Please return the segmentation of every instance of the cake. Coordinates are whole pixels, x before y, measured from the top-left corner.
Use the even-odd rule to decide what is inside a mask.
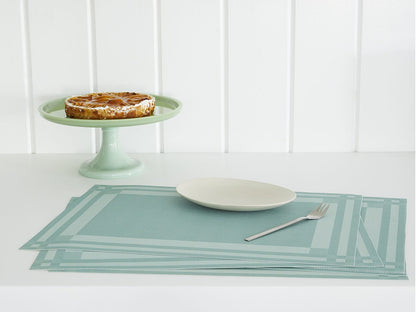
[[[94,93],[83,95],[70,97],[65,100],[65,112],[67,117],[81,119],[97,119],[101,120],[106,119],[119,119],[145,117],[153,114],[155,106],[155,98],[149,95],[133,92],[108,92],[104,93]]]

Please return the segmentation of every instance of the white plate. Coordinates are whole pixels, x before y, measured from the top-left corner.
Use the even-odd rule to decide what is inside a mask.
[[[203,178],[185,182],[178,185],[176,189],[179,194],[185,198],[195,203],[203,206],[222,210],[237,211],[257,211],[275,208],[288,203],[292,201],[296,198],[296,194],[292,191],[286,188],[280,186],[264,183],[252,181],[226,178]]]

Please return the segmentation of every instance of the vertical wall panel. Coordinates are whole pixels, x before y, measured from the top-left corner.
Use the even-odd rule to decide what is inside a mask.
[[[69,95],[83,94],[89,91],[89,71],[86,4],[85,0],[67,0],[63,1],[43,0],[29,1],[29,16],[31,35],[31,44],[33,71],[33,81],[34,103],[36,110],[35,114],[36,144],[37,152],[91,152],[91,130],[87,128],[71,127],[52,123],[42,118],[37,112],[37,107],[48,100]]]
[[[356,2],[349,0],[330,1],[326,0],[311,1],[307,0],[296,0],[295,50],[294,115],[294,151],[353,151],[353,128],[354,116],[356,59],[355,55],[356,39],[355,35],[356,19]]]
[[[132,91],[148,93],[154,93],[155,89],[154,54],[153,13],[152,0],[106,0],[102,1],[95,1],[97,64],[97,82],[98,90],[103,92],[114,91]],[[120,133],[120,142],[126,152],[156,152],[156,125],[149,125],[121,128]]]
[[[27,111],[25,95],[23,62],[22,51],[22,36],[20,6],[19,1],[13,0],[0,1],[0,37],[2,41],[0,51],[0,96],[1,100],[0,129],[0,153],[23,153],[28,151],[28,144],[26,117]]]
[[[288,66],[289,62],[288,51],[289,19],[290,15],[289,8],[290,2],[284,0],[280,1],[266,0],[257,1],[253,0],[230,0],[229,5],[229,48],[229,136],[230,151],[243,152],[259,151],[266,152],[282,152],[287,151]]]
[[[414,76],[414,1],[408,0],[365,0],[363,4],[362,53],[361,86],[359,120],[359,151],[393,151],[414,150],[415,131],[414,126],[414,112],[415,106],[414,89],[415,85]]]
[[[164,123],[165,151],[188,151],[193,152],[206,151],[221,152],[221,119],[222,113],[221,109],[220,82],[220,9],[219,1],[191,0],[178,0],[174,1],[162,0],[161,5],[162,64],[162,80],[163,94],[175,97],[183,102],[183,111],[176,117]]]

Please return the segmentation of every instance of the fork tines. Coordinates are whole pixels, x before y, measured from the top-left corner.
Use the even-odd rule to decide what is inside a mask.
[[[317,208],[312,211],[312,213],[317,214],[320,216],[324,216],[325,215],[327,211],[330,206],[329,204],[325,203],[321,203]]]

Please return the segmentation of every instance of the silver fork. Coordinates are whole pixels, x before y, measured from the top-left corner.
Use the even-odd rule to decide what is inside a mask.
[[[321,203],[319,206],[312,211],[306,216],[302,217],[296,219],[262,232],[245,238],[245,241],[251,241],[255,239],[259,238],[277,231],[304,220],[315,220],[319,219],[325,215],[329,207],[329,204],[327,204]]]

